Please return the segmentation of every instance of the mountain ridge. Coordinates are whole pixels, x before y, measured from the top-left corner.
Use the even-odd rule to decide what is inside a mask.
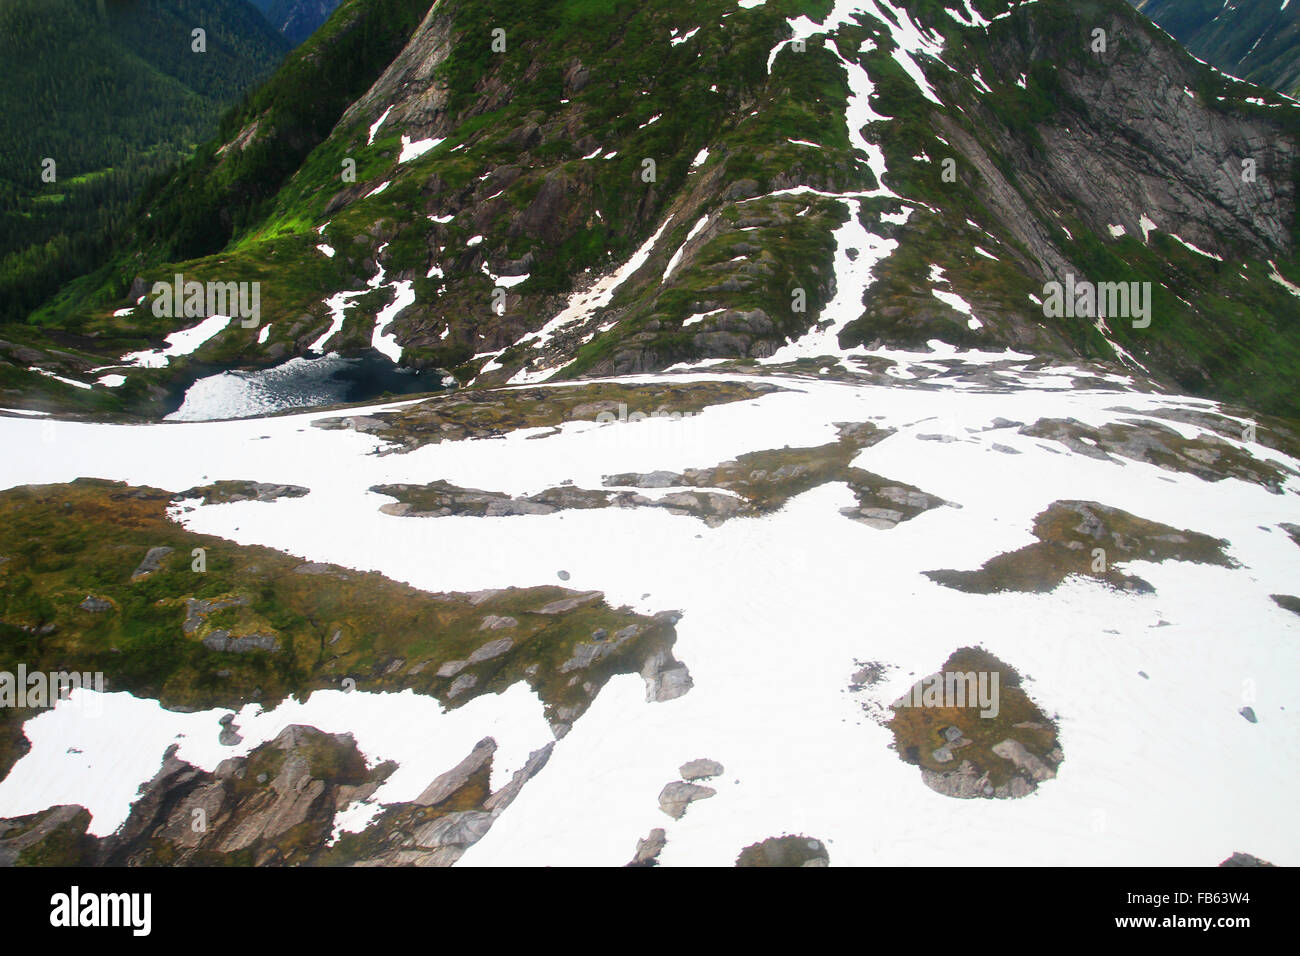
[[[257,275],[267,287],[267,339],[227,331],[204,352],[220,360],[262,366],[322,342],[347,352],[390,339],[403,364],[449,370],[464,384],[645,371],[697,360],[767,361],[812,328],[813,318],[833,302],[831,355],[858,346],[924,348],[933,337],[963,348],[1021,349],[1049,358],[1099,361],[1185,389],[1292,415],[1299,412],[1282,371],[1300,361],[1300,317],[1294,292],[1295,169],[1300,127],[1286,102],[1203,68],[1122,2],[969,3],[961,13],[928,3],[719,3],[692,11],[611,3],[531,4],[499,54],[490,45],[504,7],[443,0],[426,8],[400,52],[340,114],[330,133],[221,253],[180,264],[195,277]],[[1146,332],[1094,315],[1048,321],[1035,299],[1068,275],[1097,282],[1150,282],[1158,321]],[[262,124],[223,129],[224,149],[246,154]],[[86,315],[84,297],[73,325],[119,336],[133,325]],[[162,274],[137,254],[128,307]],[[865,299],[836,299],[835,276],[848,268]],[[327,29],[369,8],[353,0]],[[1090,51],[1097,28],[1111,37],[1106,52]],[[327,46],[314,37],[298,53],[309,59]],[[832,116],[852,112],[864,127],[850,130]],[[590,274],[615,287],[582,292]],[[844,264],[868,247],[871,267]],[[338,180],[351,159],[357,182]]]

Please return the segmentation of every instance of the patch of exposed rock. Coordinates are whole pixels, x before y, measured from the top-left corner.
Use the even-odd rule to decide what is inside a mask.
[[[666,843],[666,831],[661,828],[653,828],[647,837],[638,839],[633,859],[626,865],[630,867],[648,867],[658,865],[658,857]]]
[[[131,581],[134,583],[145,579],[160,570],[166,558],[173,553],[174,549],[166,546],[151,547],[131,576]]]
[[[1070,575],[1094,578],[1116,589],[1141,593],[1152,593],[1153,587],[1142,578],[1120,571],[1118,564],[1127,561],[1183,561],[1232,568],[1238,564],[1224,552],[1229,542],[1188,530],[1181,530],[1092,501],[1057,501],[1035,517],[1033,532],[1039,541],[1020,549],[992,557],[976,570],[940,570],[924,572],[933,580],[948,587],[972,593],[1011,591],[1044,593],[1052,591]]]
[[[778,837],[772,837],[746,847],[740,853],[735,864],[738,867],[829,867],[829,853],[822,841],[802,835],[785,835]]]
[[[25,817],[0,820],[0,866],[20,863],[117,866],[272,865],[449,866],[480,839],[548,760],[553,744],[535,751],[505,786],[493,793],[488,786],[495,740],[482,739],[465,759],[432,781],[413,802],[387,805],[361,833],[345,833],[331,846],[335,814],[357,801],[367,801],[396,767],[386,762],[369,770],[350,735],[329,735],[311,727],[292,726],[245,757],[230,758],[208,773],[176,758],[176,746],[170,747],[156,776],[143,787],[124,825],[106,839],[86,835],[91,816],[82,807],[57,807]]]
[[[1122,422],[1109,422],[1096,428],[1073,419],[1043,419],[1019,429],[1019,434],[1056,441],[1075,453],[1095,459],[1114,462],[1119,458],[1151,464],[1167,470],[1187,473],[1211,482],[1234,478],[1260,485],[1275,494],[1281,494],[1286,481],[1293,477],[1300,477],[1295,471],[1278,463],[1256,459],[1237,445],[1213,434],[1188,439],[1175,429],[1144,418],[1137,418]]]
[[[283,498],[292,498],[303,497],[310,493],[310,489],[301,486],[238,480],[226,480],[191,488],[176,495],[173,500],[178,502],[200,498],[203,505],[247,501],[270,502]]]
[[[674,819],[679,819],[684,815],[689,804],[698,800],[713,797],[717,791],[707,786],[681,781],[671,781],[663,787],[658,798],[659,806],[662,811]]]
[[[1234,852],[1230,857],[1218,864],[1221,867],[1274,867],[1275,865],[1250,854],[1239,852]]]
[[[1055,721],[1046,715],[1023,689],[1020,675],[1009,665],[980,648],[967,647],[953,653],[940,671],[923,677],[890,706],[885,724],[894,735],[894,747],[904,761],[919,766],[923,782],[936,792],[959,799],[1012,799],[1027,796],[1043,783],[1053,779],[1064,758]]]

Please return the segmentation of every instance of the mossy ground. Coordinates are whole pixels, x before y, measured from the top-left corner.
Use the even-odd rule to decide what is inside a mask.
[[[523,428],[555,427],[570,421],[597,421],[602,414],[618,419],[622,405],[627,416],[682,415],[696,414],[707,407],[756,398],[782,390],[776,386],[756,380],[752,382],[657,383],[645,386],[613,382],[598,382],[565,387],[476,390],[451,393],[394,410],[367,415],[363,420],[341,418],[316,420],[314,425],[325,429],[353,427],[391,443],[391,451],[405,452],[446,440],[498,437]]]
[[[159,699],[166,707],[238,707],[251,701],[270,706],[287,696],[343,686],[348,677],[360,691],[416,690],[456,707],[482,693],[496,693],[523,679],[544,699],[549,717],[565,707],[571,719],[583,711],[610,675],[639,671],[647,655],[672,646],[672,623],[611,608],[598,597],[563,613],[539,613],[548,604],[575,594],[560,587],[513,588],[477,597],[419,591],[375,574],[304,562],[281,552],[190,532],[166,517],[170,493],[83,478],[69,485],[24,486],[0,494],[0,591],[0,670],[103,672],[107,689]],[[611,633],[639,624],[637,636],[575,675],[558,668],[600,628]],[[475,685],[449,698],[452,678],[436,676],[442,662],[467,659],[481,645],[506,635],[514,639],[508,653],[467,666],[461,673],[477,678]],[[278,651],[221,652],[201,643],[220,626],[235,636],[270,633],[278,641]],[[29,714],[6,709],[0,716],[0,768],[6,771],[22,750],[21,723]],[[190,600],[233,599],[247,603],[218,611],[189,634],[184,629]],[[159,570],[132,583],[132,573],[153,546],[174,548]],[[480,631],[484,617],[515,617],[518,627],[504,631]],[[89,594],[111,601],[112,610],[94,613],[78,607]],[[205,548],[206,571],[192,571],[192,550]]]
[[[745,847],[736,859],[735,867],[781,867],[824,866],[829,864],[829,855],[822,842],[802,835],[786,835],[767,839]]]
[[[1058,501],[1036,516],[1033,532],[1039,541],[1018,550],[992,557],[978,571],[941,570],[925,572],[928,577],[943,585],[966,592],[984,594],[1006,591],[1048,593],[1069,577],[1077,576],[1093,579],[1118,590],[1152,592],[1151,584],[1120,569],[1120,564],[1130,561],[1160,562],[1174,560],[1236,568],[1236,562],[1225,552],[1229,542],[1192,531],[1181,530],[1094,502]]]
[[[984,717],[977,701],[962,707],[936,706],[912,706],[910,692],[891,706],[892,715],[884,725],[894,734],[894,747],[904,761],[938,773],[950,773],[962,760],[968,760],[975,766],[977,774],[987,773],[991,784],[999,788],[1017,774],[1016,765],[992,752],[994,745],[1009,739],[1019,741],[1030,752],[1054,767],[1060,762],[1051,755],[1058,747],[1058,729],[1054,720],[1046,716],[1022,688],[1020,675],[1015,669],[982,648],[966,647],[953,652],[938,674],[968,673],[998,674],[998,706],[996,716]],[[945,728],[957,727],[969,744],[952,750],[953,760],[940,762],[933,754],[946,744]]]

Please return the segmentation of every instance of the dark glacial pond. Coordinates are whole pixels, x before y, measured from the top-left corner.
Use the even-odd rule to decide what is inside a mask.
[[[435,370],[421,371],[399,368],[378,353],[346,357],[331,353],[317,358],[296,357],[271,368],[249,371],[238,370],[224,371],[198,379],[186,391],[181,405],[165,418],[170,421],[204,421],[261,416],[290,410],[366,401],[443,390],[442,374]]]

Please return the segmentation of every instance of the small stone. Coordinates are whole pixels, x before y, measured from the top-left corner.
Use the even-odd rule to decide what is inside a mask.
[[[693,781],[715,777],[721,775],[724,771],[723,765],[715,760],[700,758],[685,763],[679,768],[682,779],[688,781]]]
[[[497,657],[507,652],[513,645],[513,638],[503,638],[498,640],[489,642],[479,647],[469,655],[468,663],[477,663]]]
[[[144,558],[131,577],[132,582],[142,580],[160,569],[164,560],[175,550],[170,547],[160,546],[149,549]]]
[[[672,781],[664,786],[659,796],[659,804],[662,811],[674,819],[680,819],[684,814],[688,805],[692,802],[714,796],[716,792],[713,788],[696,784],[677,781]]]
[[[1237,712],[1248,721],[1253,724],[1258,722],[1257,717],[1251,706],[1244,706]]]
[[[658,855],[666,844],[666,831],[661,828],[653,828],[646,838],[638,839],[633,859],[628,866],[656,866]]]
[[[436,672],[436,676],[441,677],[454,677],[467,666],[469,662],[464,660],[456,660],[443,663]]]
[[[472,674],[462,674],[454,680],[448,691],[448,699],[453,698],[475,686],[477,682],[477,677]]]

